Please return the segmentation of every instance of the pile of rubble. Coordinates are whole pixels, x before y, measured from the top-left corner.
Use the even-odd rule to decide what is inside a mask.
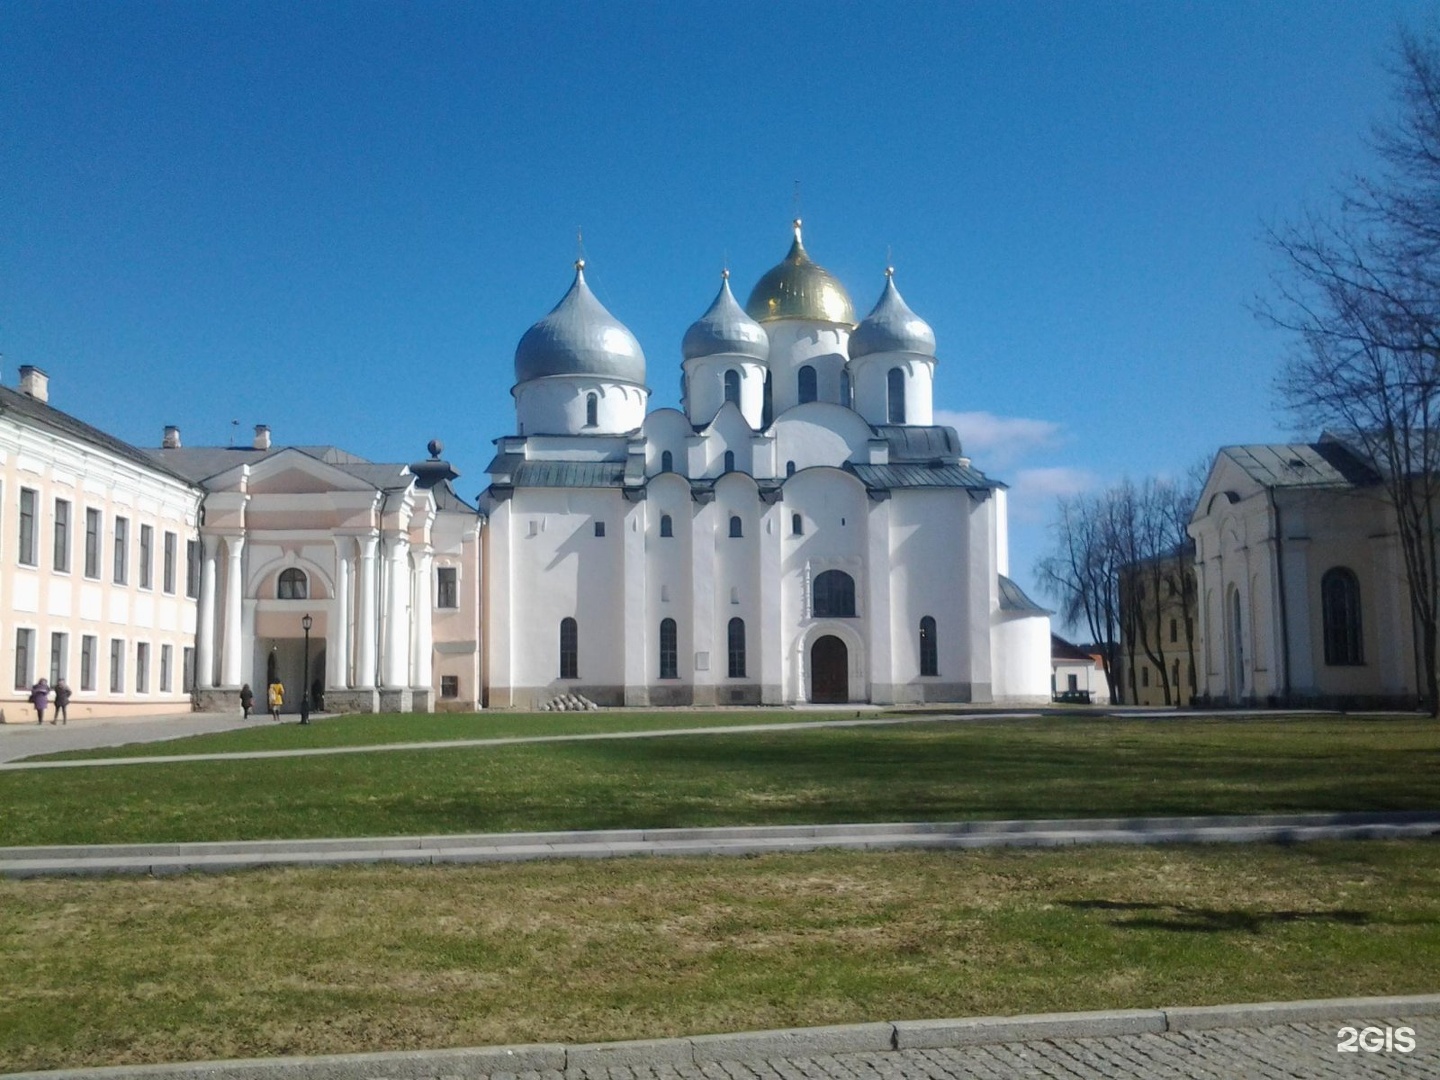
[[[586,698],[582,695],[572,694],[562,694],[540,705],[540,711],[598,711],[599,707],[596,703]]]

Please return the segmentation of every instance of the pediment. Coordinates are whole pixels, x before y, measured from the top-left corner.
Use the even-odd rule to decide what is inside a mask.
[[[339,468],[328,464],[298,450],[286,449],[250,467],[247,489],[251,495],[280,494],[322,494],[340,491],[376,491],[375,486]]]

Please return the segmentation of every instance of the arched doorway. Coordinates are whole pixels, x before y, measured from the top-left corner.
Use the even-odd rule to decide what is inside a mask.
[[[1239,704],[1243,698],[1245,689],[1241,599],[1239,590],[1231,588],[1229,599],[1230,614],[1229,623],[1229,669],[1227,676],[1229,703],[1233,705]]]
[[[849,699],[848,674],[848,651],[844,641],[833,635],[826,635],[817,639],[812,646],[810,661],[810,701],[817,703],[846,703]]]

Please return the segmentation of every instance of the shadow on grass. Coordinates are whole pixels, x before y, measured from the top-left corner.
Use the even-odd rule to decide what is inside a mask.
[[[1272,926],[1301,924],[1363,926],[1392,920],[1377,920],[1371,912],[1349,909],[1337,909],[1326,911],[1306,911],[1284,910],[1264,911],[1098,900],[1060,901],[1061,905],[1073,910],[1124,913],[1108,920],[1111,926],[1120,929],[1156,930],[1197,933],[1259,933]]]

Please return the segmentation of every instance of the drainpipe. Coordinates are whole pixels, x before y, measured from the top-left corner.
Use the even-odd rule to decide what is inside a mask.
[[[1290,705],[1291,688],[1290,651],[1284,565],[1283,534],[1280,511],[1274,488],[1270,487],[1267,491],[1272,512],[1275,532],[1276,554],[1276,565],[1281,643],[1281,656],[1283,668],[1283,704]]]

